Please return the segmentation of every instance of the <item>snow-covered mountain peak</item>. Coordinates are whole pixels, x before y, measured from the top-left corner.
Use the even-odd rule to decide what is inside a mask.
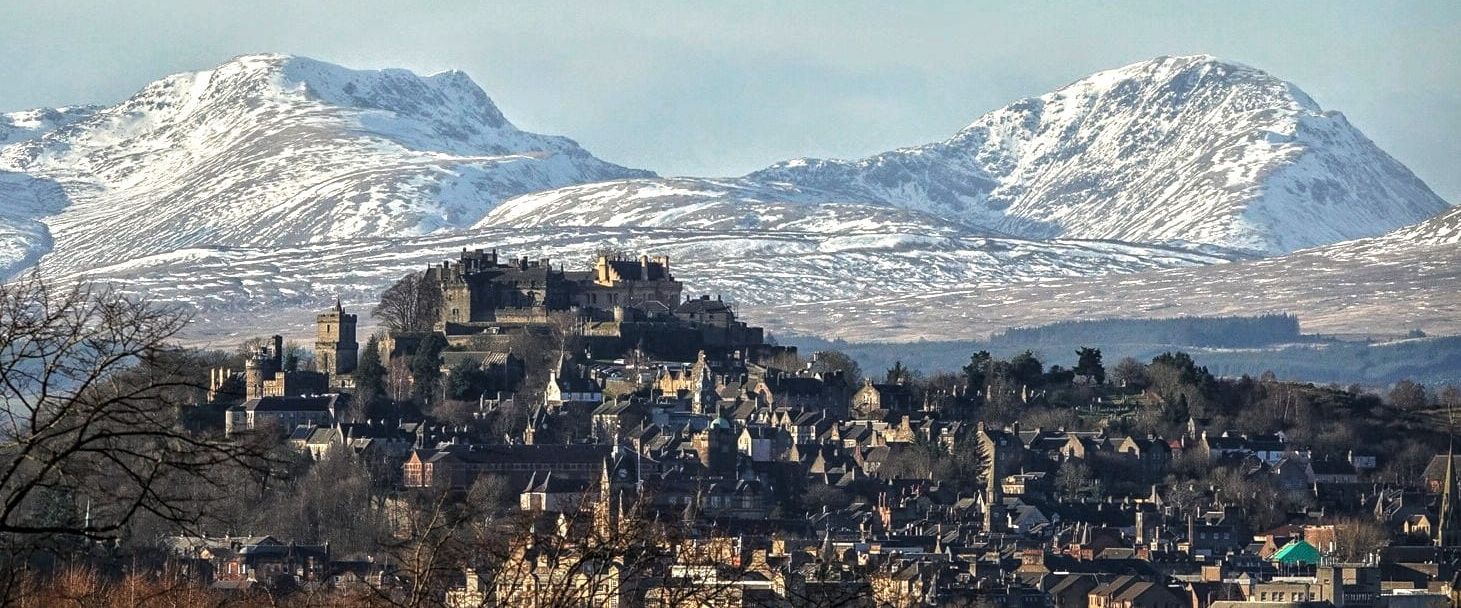
[[[1049,95],[1057,95],[1072,89],[1108,90],[1133,82],[1138,86],[1156,85],[1194,88],[1198,79],[1213,78],[1205,85],[1220,84],[1234,85],[1253,84],[1283,89],[1292,85],[1262,70],[1236,61],[1225,60],[1209,54],[1196,54],[1179,56],[1163,56],[1097,72],[1074,81]],[[1313,102],[1306,95],[1301,99],[1312,106]]]
[[[66,188],[60,204],[34,205],[0,197],[0,242],[0,271],[49,250],[46,264],[73,269],[195,246],[285,246],[338,239],[419,234],[470,226],[502,199],[563,186],[616,179],[653,177],[653,173],[625,168],[597,159],[568,138],[524,132],[512,125],[482,89],[460,71],[422,77],[404,69],[356,70],[292,55],[261,54],[241,56],[210,69],[176,74],[154,81],[118,105],[42,120],[8,114],[0,123],[0,171],[24,174],[43,181],[26,184],[58,183]]]
[[[390,137],[408,148],[466,154],[510,154],[538,148],[541,153],[575,153],[576,144],[565,138],[526,135],[514,127],[485,92],[462,71],[449,71],[423,77],[404,69],[356,70],[304,57],[281,54],[257,54],[237,57],[212,69],[175,74],[156,81],[114,109],[126,113],[148,113],[153,119],[137,125],[144,129],[164,129],[173,121],[187,121],[195,115],[214,121],[227,121],[252,110],[273,107],[307,108],[353,117],[366,129]]]
[[[1030,238],[1070,237],[1207,247],[1270,254],[1379,234],[1429,217],[1449,207],[1420,180],[1367,139],[1337,112],[1326,112],[1298,87],[1258,69],[1204,55],[1159,58],[1096,73],[1041,96],[1023,99],[982,116],[948,140],[854,160],[795,159],[751,174],[747,178],[835,193],[845,199],[882,202]]]

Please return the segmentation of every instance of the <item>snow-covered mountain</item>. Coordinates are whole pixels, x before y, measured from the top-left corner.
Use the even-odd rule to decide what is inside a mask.
[[[839,191],[854,196],[929,211],[1029,237],[1103,238],[1148,243],[1188,243],[1272,254],[1378,234],[1434,216],[1449,206],[1407,169],[1376,146],[1336,112],[1326,112],[1297,87],[1257,69],[1204,56],[1159,58],[1095,74],[1040,97],[1023,100],[985,115],[947,141],[890,152],[855,161],[795,159],[752,174],[750,178]]]
[[[1057,238],[1100,239],[1206,248],[1267,255],[1375,235],[1433,216],[1449,207],[1418,178],[1366,138],[1338,113],[1324,111],[1297,87],[1256,69],[1203,56],[1156,59],[1092,75],[1048,94],[1023,100],[986,114],[948,140],[851,161],[806,159],[789,160],[738,179],[695,183],[685,180],[590,186],[508,200],[478,225],[594,225],[610,218],[618,225],[661,226],[687,218],[700,223],[737,220],[740,225],[775,225],[775,221],[751,220],[773,202],[894,207],[989,231],[1036,239]]]
[[[111,107],[9,114],[0,125],[0,171],[28,175],[34,182],[9,188],[23,197],[0,196],[0,240],[0,274],[48,250],[47,266],[72,269],[194,246],[283,246],[340,239],[423,233],[470,226],[499,200],[526,193],[586,182],[654,175],[600,161],[567,138],[539,135],[515,129],[480,88],[460,71],[421,77],[403,70],[358,71],[304,58],[281,55],[242,56],[208,71],[173,75],[150,84],[128,100]],[[60,184],[65,200],[34,204],[36,188],[52,193],[47,184]]]
[[[595,250],[604,246],[671,256],[677,276],[695,293],[722,293],[735,302],[741,315],[774,331],[861,341],[914,341],[922,339],[977,339],[1002,329],[1068,320],[1280,313],[1299,314],[1306,331],[1328,334],[1401,333],[1418,326],[1437,334],[1461,334],[1461,248],[1445,242],[1447,219],[1461,218],[1461,210],[1427,223],[1426,237],[1411,239],[1408,230],[1269,258],[1233,262],[1188,251],[1111,242],[936,236],[891,232],[853,234],[752,230],[604,227],[485,228],[400,239],[364,239],[287,248],[200,248],[172,252],[99,268],[91,275],[158,300],[186,304],[199,312],[191,339],[222,344],[272,330],[307,334],[314,314],[340,295],[352,310],[367,312],[383,288],[406,273],[456,256],[464,248],[496,246],[510,253],[583,264]]]
[[[1456,318],[1461,215],[1335,113],[1324,111],[1298,89],[1261,71],[1204,57],[1161,58],[1102,73],[985,115],[947,141],[846,161],[798,159],[738,178],[663,178],[596,159],[570,140],[516,130],[478,87],[458,71],[422,77],[401,70],[357,71],[298,57],[261,55],[238,58],[213,70],[165,77],[119,105],[0,115],[0,277],[37,263],[62,278],[87,275],[161,301],[187,304],[199,314],[196,335],[216,340],[305,326],[315,310],[339,295],[358,311],[401,274],[453,256],[463,248],[489,247],[576,264],[604,246],[669,255],[691,290],[723,293],[742,305],[741,314],[774,330],[867,340],[973,337],[1004,327],[1078,318],[1299,311],[1307,327],[1349,332],[1370,325]],[[1404,314],[1384,315],[1386,307],[1408,306]]]
[[[783,184],[763,184],[743,179],[658,178],[616,181],[582,185],[529,194],[506,200],[476,224],[478,228],[508,227],[589,226],[739,230],[768,230],[827,233],[879,231],[943,234],[990,233],[930,214],[874,203],[840,202],[824,192],[806,191]]]

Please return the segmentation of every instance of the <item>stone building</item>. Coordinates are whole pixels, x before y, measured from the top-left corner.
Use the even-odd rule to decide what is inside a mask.
[[[496,251],[464,251],[457,263],[449,262],[428,269],[428,279],[438,281],[442,294],[441,322],[445,325],[484,328],[491,326],[548,323],[551,312],[575,309],[592,309],[613,313],[615,309],[636,308],[650,313],[667,312],[680,300],[682,286],[670,273],[668,258],[642,256],[636,260],[602,254],[597,257],[592,270],[570,272],[553,266],[548,259],[531,260],[524,258],[508,261],[500,259]]]
[[[744,322],[737,320],[731,306],[718,297],[713,299],[707,294],[698,298],[690,299],[678,304],[674,309],[673,314],[681,323],[697,329],[705,345],[716,346],[761,344],[764,340],[763,328],[749,326]]]
[[[562,270],[555,270],[547,259],[529,261],[526,257],[506,263],[499,259],[496,251],[464,251],[456,263],[448,262],[429,268],[427,279],[438,281],[442,295],[441,322],[446,324],[473,325],[488,325],[499,322],[546,322],[546,312],[554,310],[565,310],[569,307],[568,288]]]
[[[283,338],[279,335],[273,335],[270,341],[270,346],[260,347],[245,361],[245,368],[243,372],[245,399],[253,399],[266,396],[265,382],[275,379],[276,375],[284,369],[283,352]]]
[[[286,371],[283,337],[276,335],[271,337],[269,345],[260,347],[246,358],[242,374],[223,368],[216,368],[210,371],[210,400],[230,395],[237,397],[240,383],[242,388],[242,396],[246,401],[268,397],[301,396],[329,393],[330,379],[326,374],[308,371]]]
[[[681,298],[682,286],[670,273],[670,262],[667,256],[641,256],[637,259],[601,254],[596,257],[591,277],[578,272],[565,273],[575,289],[570,298],[573,304],[579,307],[611,310],[615,307],[636,308],[652,312],[667,310]]]
[[[268,429],[285,436],[300,424],[323,426],[332,425],[344,402],[340,394],[307,396],[267,396],[248,399],[241,404],[228,409],[225,414],[225,435]]]
[[[350,385],[347,381],[357,366],[359,345],[356,340],[357,315],[345,313],[338,299],[333,308],[317,316],[317,333],[315,345],[316,369],[330,377],[330,385],[338,387]]]
[[[737,320],[730,305],[717,298],[682,299],[683,285],[673,277],[668,257],[640,255],[636,258],[617,254],[599,254],[589,270],[567,270],[548,259],[500,258],[496,250],[463,251],[459,259],[428,267],[424,279],[441,289],[441,306],[435,329],[454,347],[481,350],[489,341],[495,348],[518,338],[568,334],[580,337],[587,351],[617,353],[634,349],[677,361],[705,348],[716,354],[740,353],[748,357],[773,348],[764,344],[763,330]]]
[[[718,476],[731,476],[735,474],[739,454],[737,437],[733,425],[723,417],[716,417],[708,427],[694,434],[692,438],[692,448],[696,453],[701,464],[709,475]]]
[[[357,315],[345,313],[338,299],[334,307],[318,315],[315,341],[316,371],[287,369],[284,340],[280,335],[271,336],[267,344],[260,347],[246,357],[242,374],[227,368],[210,369],[209,401],[227,396],[241,397],[248,400],[272,397],[319,395],[353,387],[353,373],[358,363],[358,344],[356,338]]]
[[[871,379],[864,379],[864,385],[853,394],[851,412],[855,419],[880,419],[890,413],[911,411],[913,407],[913,394],[910,387],[900,382],[888,384],[873,383]]]

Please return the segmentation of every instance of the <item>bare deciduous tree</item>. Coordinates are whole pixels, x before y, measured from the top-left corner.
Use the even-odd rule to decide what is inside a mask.
[[[1332,558],[1345,563],[1354,563],[1367,562],[1381,549],[1389,543],[1389,535],[1385,528],[1373,519],[1357,517],[1349,517],[1335,522],[1334,548],[1329,554]]]
[[[1391,404],[1398,409],[1414,411],[1422,409],[1428,405],[1429,399],[1425,386],[1405,378],[1394,385],[1388,395]]]
[[[17,546],[55,536],[106,539],[116,537],[136,518],[157,518],[183,529],[199,522],[209,506],[229,495],[216,472],[221,468],[244,467],[255,471],[264,464],[257,447],[192,435],[178,425],[179,408],[202,393],[183,356],[167,344],[187,323],[185,314],[90,286],[56,287],[36,276],[0,286],[0,457],[0,533]]]
[[[439,285],[429,280],[424,272],[414,272],[406,275],[382,293],[380,301],[371,314],[382,322],[394,332],[419,332],[430,331],[438,319],[442,297]]]

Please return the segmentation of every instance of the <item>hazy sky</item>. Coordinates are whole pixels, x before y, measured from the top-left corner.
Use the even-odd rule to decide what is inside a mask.
[[[988,110],[1058,87],[1089,73],[1161,55],[1208,53],[1256,66],[1296,83],[1327,109],[1337,110],[1454,204],[1461,199],[1461,2],[1400,2],[1212,3],[1143,2],[975,4],[967,2],[683,3],[539,2],[222,2],[179,1],[79,2],[0,0],[0,110],[117,101],[167,73],[207,68],[238,54],[268,51],[293,53],[354,67],[404,67],[427,73],[455,67],[469,73],[520,128],[571,136],[604,159],[669,175],[736,175],[795,156],[852,157],[946,138]]]

